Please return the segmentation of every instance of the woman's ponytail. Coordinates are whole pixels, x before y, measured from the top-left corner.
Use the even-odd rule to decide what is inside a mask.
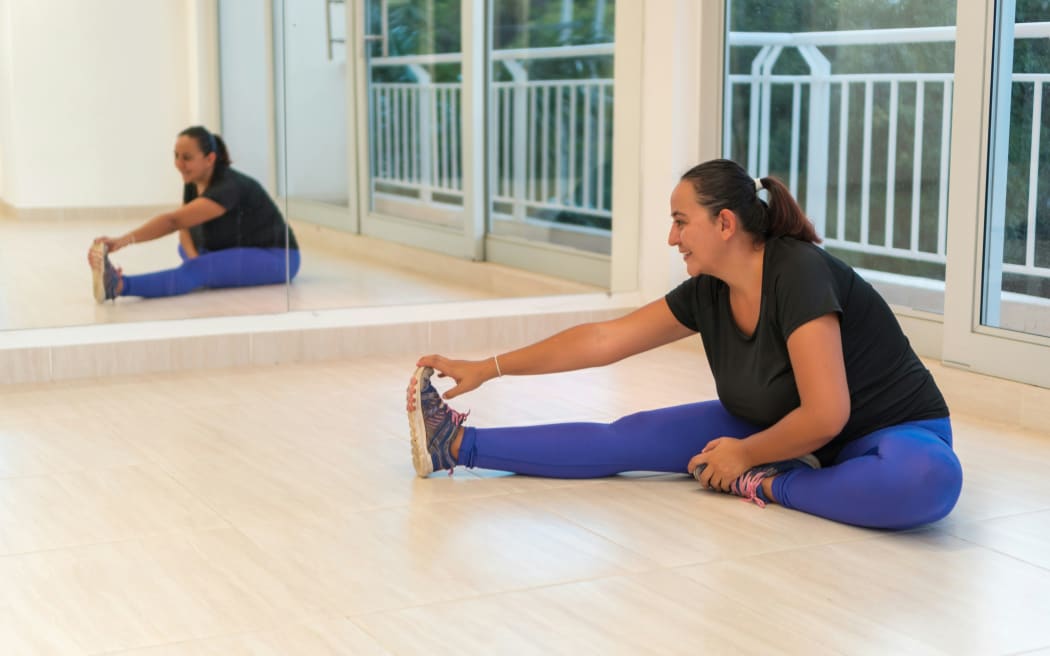
[[[761,179],[763,189],[767,191],[770,199],[766,202],[768,218],[768,233],[770,238],[782,236],[789,236],[799,240],[814,243],[820,243],[821,239],[817,234],[814,226],[802,210],[788,188],[778,179],[770,175]]]

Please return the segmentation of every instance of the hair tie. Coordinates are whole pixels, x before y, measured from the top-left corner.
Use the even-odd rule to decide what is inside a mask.
[[[755,188],[756,192],[757,192],[763,189],[763,183],[761,178],[755,178],[754,180],[755,184]]]

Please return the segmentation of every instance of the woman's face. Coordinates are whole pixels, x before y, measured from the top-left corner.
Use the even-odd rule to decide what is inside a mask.
[[[214,169],[215,154],[204,155],[196,139],[186,135],[182,135],[177,138],[174,151],[175,161],[175,166],[182,176],[184,183],[192,183],[207,184]]]
[[[697,203],[695,191],[691,183],[682,180],[673,190],[670,201],[672,223],[668,238],[668,244],[677,248],[682,255],[689,275],[693,278],[701,273],[712,273],[711,266],[718,244],[722,241],[719,237],[717,223],[707,209]]]

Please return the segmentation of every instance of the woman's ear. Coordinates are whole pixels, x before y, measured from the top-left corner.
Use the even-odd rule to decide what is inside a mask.
[[[728,209],[722,209],[719,213],[716,219],[720,234],[724,240],[728,240],[737,231],[739,220],[735,213]]]

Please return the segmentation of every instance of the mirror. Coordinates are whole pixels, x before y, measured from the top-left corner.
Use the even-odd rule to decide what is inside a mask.
[[[0,1],[0,159],[0,328],[22,329],[119,322],[281,312],[288,308],[282,254],[276,284],[202,291],[161,298],[124,297],[96,304],[86,254],[95,236],[123,236],[153,216],[181,207],[185,182],[172,163],[177,134],[187,126],[202,124],[221,134],[227,116],[220,116],[218,24],[214,3],[176,0],[142,3],[133,1],[36,3]],[[177,234],[139,242],[112,253],[112,262],[130,276],[180,267]],[[254,143],[232,134],[225,139],[237,170]],[[273,181],[258,177],[265,190],[274,194]],[[233,231],[239,244],[245,231]]]
[[[542,3],[490,0],[488,26],[461,42],[461,0],[335,0],[257,3],[223,0],[87,3],[0,2],[0,68],[0,127],[0,328],[20,329],[355,307],[591,292],[608,290],[611,205],[613,0]],[[93,237],[125,235],[147,220],[183,204],[183,182],[172,161],[177,134],[190,125],[204,125],[223,136],[236,169],[256,181],[278,204],[305,256],[291,286],[276,284],[201,291],[163,298],[123,298],[97,305],[86,254]],[[110,257],[128,276],[179,267],[178,238],[173,234],[120,249]],[[463,50],[488,52],[489,68],[464,74]],[[467,101],[485,96],[476,121],[462,121]]]
[[[290,308],[302,310],[607,291],[611,226],[611,133],[613,0],[536,4],[491,0],[491,26],[473,31],[469,45],[460,36],[466,4],[456,0],[327,0],[305,3],[278,0],[275,5],[277,59],[284,68],[280,150],[286,171],[281,190],[287,195],[290,218],[304,251],[303,270],[289,290]],[[463,65],[463,49],[485,50],[490,35],[499,35],[493,55],[505,58],[468,78]],[[490,104],[474,121],[463,121],[471,94],[482,94]],[[480,217],[498,216],[491,225]]]

